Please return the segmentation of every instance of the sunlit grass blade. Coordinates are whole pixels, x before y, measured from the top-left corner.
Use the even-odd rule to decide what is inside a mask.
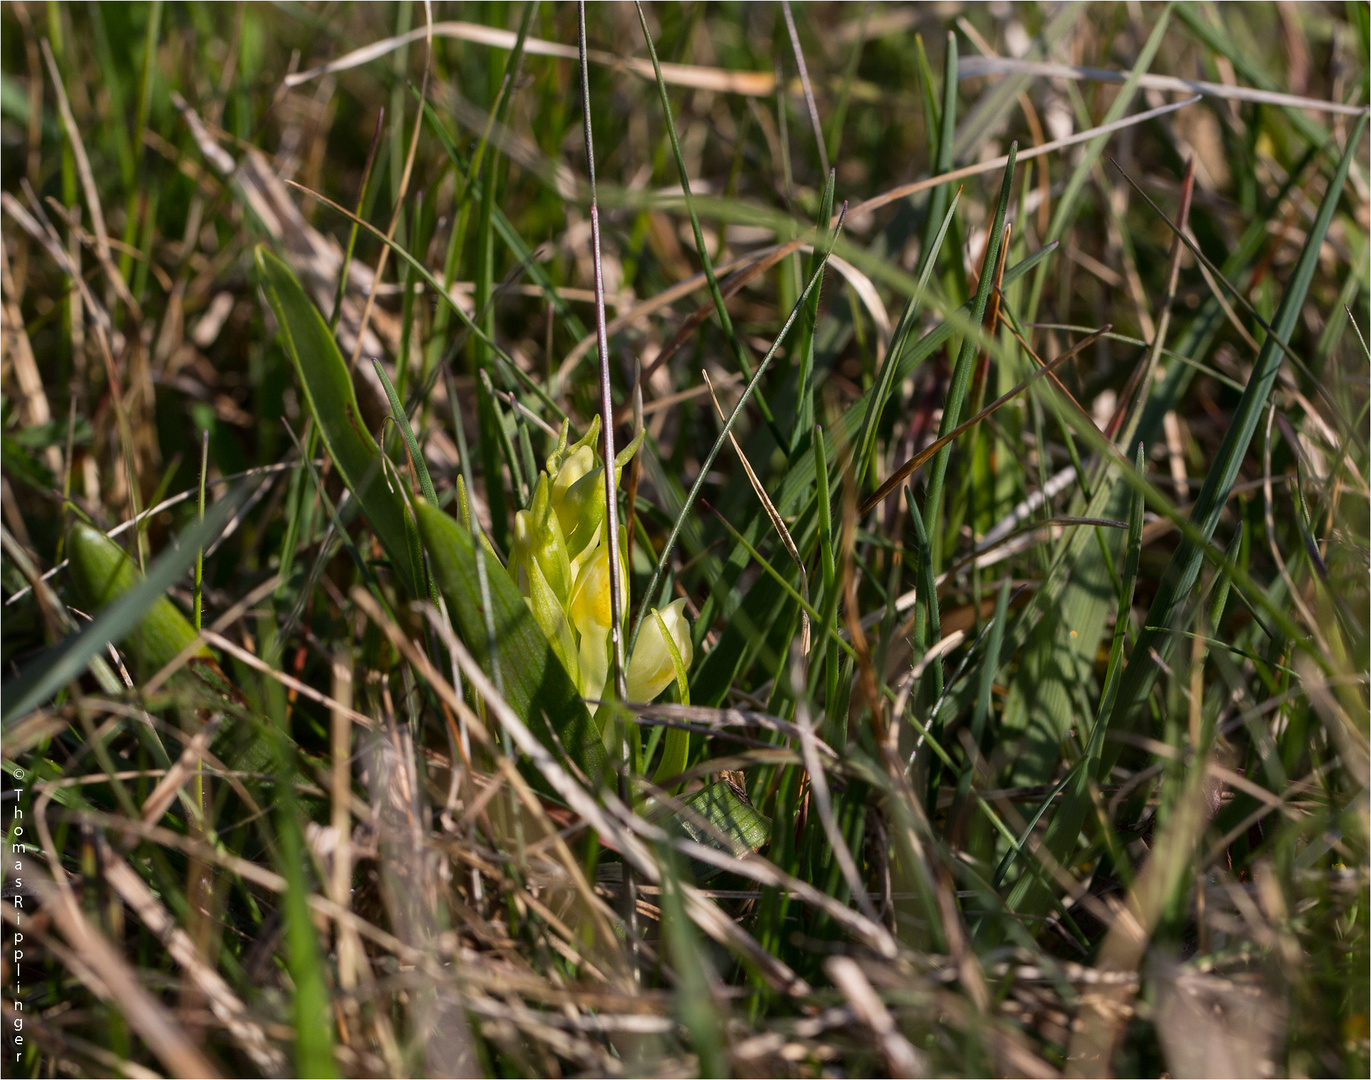
[[[687,214],[690,221],[695,245],[725,338],[728,342],[738,369],[747,380],[752,381],[754,376],[747,349],[735,329],[715,275],[712,261],[707,250],[691,190],[688,170],[678,137],[665,81],[641,3],[634,0],[644,38],[648,48],[657,84],[659,98],[679,176]],[[779,445],[786,445],[784,434],[775,421],[764,394],[759,389],[756,394],[759,409],[776,436]]]
[[[1212,537],[1275,381],[1283,355],[1276,342],[1288,339],[1294,330],[1312,279],[1320,250],[1368,123],[1364,115],[1351,131],[1336,173],[1328,186],[1296,266],[1290,276],[1273,323],[1273,331],[1264,344],[1188,518],[1205,543]],[[1130,657],[1110,720],[1111,726],[1129,727],[1143,706],[1158,676],[1158,667],[1148,659],[1153,649],[1165,655],[1168,650],[1168,635],[1156,628],[1172,626],[1193,588],[1203,562],[1205,546],[1187,537],[1171,558]],[[1111,767],[1119,750],[1115,746],[1102,755],[1101,770]]]

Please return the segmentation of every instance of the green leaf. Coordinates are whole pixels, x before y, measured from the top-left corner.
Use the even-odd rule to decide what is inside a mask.
[[[654,822],[682,832],[691,839],[703,845],[741,857],[758,850],[770,841],[771,821],[738,795],[732,786],[724,780],[716,780],[681,800],[684,810],[678,813],[664,808],[651,817]],[[691,869],[697,880],[705,881],[721,872],[720,868],[691,859]]]
[[[417,477],[423,497],[436,504],[437,497],[421,450],[399,395],[378,359],[373,358],[374,368],[385,390],[391,409],[391,413],[404,441],[411,465]]]
[[[110,642],[119,642],[137,630],[145,661],[156,670],[172,659],[197,636],[189,623],[166,597],[167,590],[193,564],[197,553],[217,536],[241,501],[235,494],[215,503],[203,520],[153,563],[146,578],[139,583],[133,563],[118,545],[83,522],[73,526],[70,551],[72,571],[78,590],[93,609],[106,606],[90,625],[41,656],[0,690],[0,718],[5,726],[32,710],[80,675],[93,658]]]
[[[405,530],[404,499],[387,485],[380,450],[363,423],[349,372],[328,326],[287,266],[273,254],[259,245],[254,256],[264,290],[280,325],[280,333],[328,452],[407,589],[415,596],[423,596],[421,568],[413,565]]]
[[[493,658],[485,617],[479,601],[481,594],[473,541],[470,532],[440,509],[422,500],[416,502],[416,522],[438,586],[459,635],[486,671],[494,675],[496,662],[502,675],[505,700],[554,754],[567,757],[597,785],[605,775],[606,761],[601,736],[566,669],[505,570],[490,551],[481,552],[485,560],[497,655]]]
[[[753,584],[740,602],[729,604],[722,613],[726,626],[716,646],[705,654],[691,683],[696,704],[717,705],[722,701],[739,669],[756,654],[789,598],[773,578],[764,574]],[[775,504],[784,517],[795,515],[797,523],[791,532],[801,552],[811,551],[817,535],[816,482],[817,464],[813,455],[802,455],[794,461],[779,486]],[[891,382],[896,386],[951,338],[959,325],[949,317],[930,330],[912,346],[901,351],[896,361],[892,347],[890,363],[896,365]],[[834,448],[854,444],[878,388],[870,387],[831,426]],[[1002,286],[1006,288],[1055,252],[1056,244],[1048,244],[1004,272]],[[742,544],[737,544],[726,562],[724,584],[729,587],[752,558]],[[740,532],[755,546],[761,530],[769,527],[769,522],[761,516]],[[966,302],[956,314],[970,315],[973,301]]]

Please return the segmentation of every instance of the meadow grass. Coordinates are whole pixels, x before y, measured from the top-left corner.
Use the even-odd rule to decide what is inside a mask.
[[[0,9],[3,475],[4,1062],[12,1075],[1365,1075],[1371,1064],[1368,923],[1369,760],[1368,14],[1366,4],[1221,5],[824,5],[6,4]]]

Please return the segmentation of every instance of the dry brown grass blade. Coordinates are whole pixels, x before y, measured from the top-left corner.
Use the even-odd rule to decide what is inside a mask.
[[[814,250],[812,243],[794,240],[782,245],[755,253],[716,268],[718,273],[726,273],[741,265],[737,272],[720,284],[721,293],[726,300],[792,254]],[[870,278],[844,259],[830,253],[828,263],[848,281],[870,314],[877,333],[877,365],[883,361],[892,331],[887,310]],[[715,312],[713,303],[709,302],[697,307],[684,321],[643,372],[644,380],[650,379]],[[643,318],[665,305],[658,302],[664,293],[636,307],[622,319],[630,321]],[[705,275],[699,274],[673,287],[681,297],[706,284]],[[562,366],[566,370],[585,353],[581,345],[594,342],[590,335],[570,353]],[[611,334],[626,323],[617,318],[608,326]],[[615,420],[622,423],[627,410],[625,406]]]
[[[757,727],[776,732],[797,740],[803,736],[798,725],[764,712],[725,707],[717,708],[704,706],[661,703],[635,706],[642,720],[648,722],[654,719],[691,722],[709,729]],[[816,735],[813,739],[816,751],[833,761],[839,759],[836,751]]]
[[[1152,73],[1142,73],[1136,84],[1145,89],[1194,94],[1230,100],[1265,103],[1284,107],[1355,116],[1366,112],[1367,107],[1248,87],[1186,79]],[[958,79],[1001,74],[1026,74],[1044,78],[1081,80],[1123,84],[1129,78],[1129,72],[1057,63],[1033,61],[1019,58],[986,56],[968,58],[959,62]]]
[[[352,721],[348,714],[351,707],[353,686],[352,669],[342,656],[334,656],[332,676],[332,698],[342,707],[330,709],[330,748],[332,756],[330,795],[330,826],[333,830],[330,869],[327,885],[333,901],[345,910],[350,910],[353,865],[351,812],[353,744]],[[364,953],[362,944],[350,927],[340,923],[336,946],[339,986],[344,992],[353,992],[363,974]]]
[[[425,17],[424,38],[426,42],[425,64],[419,94],[420,106],[416,111],[414,126],[394,204],[392,215],[373,275],[372,285],[363,308],[356,340],[349,364],[349,370],[356,370],[363,347],[363,340],[373,311],[378,286],[382,279],[390,254],[392,241],[405,207],[405,197],[409,187],[424,121],[424,111],[422,104],[426,102],[433,57],[433,16],[431,0],[424,0],[423,7]]]
[[[187,744],[179,758],[165,774],[144,802],[142,809],[142,819],[150,824],[160,819],[170,806],[186,783],[194,776],[198,766],[203,759],[221,725],[223,714],[217,713],[206,721]]]
[[[835,817],[826,775],[818,751],[817,740],[808,701],[803,695],[798,695],[795,705],[796,725],[800,733],[800,742],[805,769],[808,774],[811,803],[818,815],[832,854],[836,860],[851,895],[865,916],[874,924],[882,924],[881,916],[875,909],[856,863]],[[792,681],[795,686],[804,686],[806,678],[803,663],[793,663]]]
[[[822,174],[828,176],[830,169],[828,156],[817,108],[807,68],[789,0],[782,0],[782,9],[794,57],[796,61],[808,114],[816,143]]]
[[[256,862],[230,854],[207,842],[161,826],[148,825],[139,820],[93,810],[69,811],[67,816],[91,827],[111,832],[130,840],[141,840],[185,853],[243,878],[246,882],[279,895],[285,894],[288,885],[282,876]],[[380,927],[323,896],[312,893],[306,898],[315,914],[350,927],[377,947],[407,963],[426,969],[437,961],[428,954],[411,947]]]
[[[288,188],[264,153],[248,146],[237,161],[219,143],[228,136],[215,130],[174,91],[170,98],[183,117],[202,156],[225,178],[263,228],[280,247],[321,311],[333,310],[340,276],[344,271],[342,250],[309,223],[289,194]],[[399,324],[382,323],[376,311],[371,318],[377,330],[362,329],[360,295],[380,290],[371,267],[355,259],[346,268],[348,293],[344,296],[337,332],[340,346],[349,353],[360,340],[364,352],[378,355],[383,349],[382,336],[392,352],[399,345]],[[381,401],[385,393],[369,364],[357,368]]]
[[[1160,307],[1155,336],[1142,367],[1135,372],[1120,399],[1115,413],[1106,429],[1107,437],[1114,439],[1127,416],[1139,417],[1166,341],[1172,316],[1172,308],[1178,284],[1181,261],[1184,250],[1180,237],[1176,234],[1173,238],[1167,280],[1167,292]],[[1195,179],[1195,161],[1193,156],[1187,163],[1182,182],[1177,218],[1181,230],[1187,229]]]
[[[389,618],[369,593],[359,589],[353,596],[368,618],[377,625],[410,665],[434,689],[445,705],[465,721],[464,730],[484,746],[491,746],[485,726],[442,674],[435,669],[426,654]],[[605,909],[576,861],[517,771],[505,770],[506,759],[500,758],[501,772],[532,814],[547,830],[576,890],[590,911],[600,943],[608,943],[616,938],[610,926],[611,914]],[[467,817],[473,816],[498,792],[499,784],[491,783],[466,812]],[[447,634],[440,634],[446,641],[452,632],[448,626]],[[434,624],[445,626],[439,617]],[[601,965],[607,964],[602,956]]]
[[[889,731],[869,643],[862,625],[857,593],[857,577],[855,561],[856,537],[859,517],[856,505],[856,481],[851,454],[845,463],[842,490],[842,512],[837,570],[841,580],[843,617],[854,652],[860,690],[870,715],[870,721],[877,746],[885,748]]]
[[[1102,944],[1096,967],[1105,972],[1137,972],[1148,943],[1166,905],[1201,840],[1212,809],[1204,769],[1195,770],[1176,808],[1154,843],[1147,861]],[[1110,1074],[1113,1055],[1132,1010],[1130,1004],[1136,990],[1136,983],[1103,985],[1084,997],[1068,1053],[1066,1074],[1070,1076],[1100,1076]]]
[[[1012,221],[1006,221],[1003,227],[998,255],[993,272],[993,287],[982,323],[983,345],[978,354],[973,374],[971,399],[977,407],[983,402],[985,384],[988,373],[990,356],[989,346],[998,323],[1002,296],[1001,289],[1013,227]],[[985,272],[983,256],[981,273]],[[987,250],[990,242],[987,234]]]
[[[95,299],[83,277],[72,263],[32,189],[25,179],[22,183],[34,207],[37,218],[7,191],[0,195],[0,206],[40,243],[68,277],[80,296],[83,309],[89,311],[109,385],[126,473],[130,517],[136,520],[140,513],[137,472],[133,434],[130,427],[123,385],[115,364],[111,339],[113,327],[109,314]],[[140,566],[145,562],[141,532],[136,538],[135,546]]]
[[[680,887],[689,916],[702,932],[720,944],[744,955],[776,991],[793,997],[803,997],[812,993],[812,988],[787,965],[767,951],[730,916],[695,886],[681,883]]]
[[[54,57],[46,37],[40,44],[55,90],[59,114],[70,144],[95,234],[97,256],[116,294],[134,316],[135,320],[141,322],[142,316],[141,308],[133,296],[112,258],[109,236],[99,198],[93,172]]]
[[[3,295],[3,325],[0,329],[0,356],[9,359],[19,392],[16,396],[20,421],[27,425],[46,424],[53,417],[19,307],[19,298],[11,272],[9,256],[3,238],[0,236],[0,291]],[[61,475],[61,458],[56,446],[48,447],[46,462],[55,475]],[[15,392],[7,386],[10,395]]]
[[[27,889],[52,919],[62,936],[81,959],[82,966],[70,970],[99,998],[117,1004],[130,1026],[174,1076],[216,1077],[222,1075],[188,1038],[182,1028],[157,998],[147,991],[120,953],[87,918],[69,885],[60,884],[39,867],[31,866],[27,868]],[[6,905],[6,917],[10,917],[10,908]]]
[[[1107,325],[1092,333],[1051,361],[1038,368],[1026,379],[943,437],[928,446],[895,470],[872,496],[861,505],[860,515],[866,515],[906,481],[913,473],[945,446],[1021,393],[1036,380],[1053,372],[1057,367],[1089,346],[1113,329]]]
[[[606,332],[611,336],[628,327],[636,325],[658,311],[707,286],[707,280],[702,271],[662,291],[607,323]],[[755,271],[754,277],[801,248],[804,242],[795,240],[782,245],[751,252],[715,267],[716,276],[747,270],[763,260],[766,264]],[[562,386],[580,361],[596,346],[596,335],[592,332],[583,338],[569,352],[557,370],[557,384]],[[689,317],[698,319],[692,329],[715,310],[711,302]],[[734,287],[731,281],[721,283],[721,290],[727,299],[747,282],[741,281]],[[655,360],[644,372],[644,379],[650,378],[660,364]],[[679,341],[672,348],[679,348]]]
[[[662,77],[667,84],[757,97],[770,95],[775,89],[775,76],[768,72],[731,71],[707,66],[661,63]],[[322,76],[356,67],[374,60],[423,37],[423,30],[413,30],[357,49],[323,65],[286,77],[284,86],[293,87]],[[472,42],[511,51],[518,40],[514,32],[462,21],[444,21],[432,25],[432,36]],[[635,58],[622,58],[600,50],[587,50],[587,59],[597,64],[626,70],[649,81],[656,79],[651,62]],[[528,36],[524,43],[524,53],[576,61],[580,55],[575,47]]]
[[[623,994],[632,994],[631,975],[621,952],[610,948],[610,943],[618,941],[612,925],[616,922],[615,913],[600,898],[586,878],[581,863],[576,859],[555,824],[551,822],[543,806],[527,783],[508,759],[500,759],[501,772],[527,811],[539,825],[580,898],[593,924],[596,963],[610,974],[600,976],[607,981],[614,981]],[[579,955],[584,943],[573,934],[567,932],[564,936],[572,948],[577,951],[576,962],[590,964],[589,958]]]
[[[201,636],[205,642],[228,653],[241,662],[274,679],[286,687],[330,709],[347,716],[351,721],[368,730],[374,729],[376,725],[374,720],[286,673],[273,667],[258,657],[213,630],[203,630]]]
[[[1008,154],[897,187],[853,206],[849,212],[853,215],[867,213],[915,194],[958,180],[990,172],[1000,172],[1008,162]],[[1107,134],[1148,121],[1198,102],[1201,98],[1198,95],[1126,117],[1112,123],[1098,126],[1018,153],[1015,160],[1019,163]]]
[[[796,240],[762,253],[755,253],[756,259],[720,284],[721,295],[726,299],[733,297],[745,286],[805,246],[802,241]],[[686,318],[676,332],[659,351],[644,373],[644,379],[650,379],[716,310],[712,301],[700,306]],[[705,274],[701,273],[688,281],[706,284]],[[630,318],[641,309],[647,307],[646,302],[628,314]],[[719,267],[717,272],[725,272],[725,267]]]
[[[246,1006],[216,971],[207,966],[197,953],[195,944],[146,884],[102,837],[96,845],[103,879],[158,939],[199,988],[214,1015],[256,1065],[268,1074],[279,1073],[285,1065],[285,1055],[268,1041],[262,1026],[248,1017]]]
[[[844,995],[857,1018],[873,1033],[886,1060],[890,1077],[922,1077],[928,1074],[927,1063],[922,1055],[899,1030],[892,1016],[857,963],[847,956],[833,956],[825,964],[825,968],[834,984]]]

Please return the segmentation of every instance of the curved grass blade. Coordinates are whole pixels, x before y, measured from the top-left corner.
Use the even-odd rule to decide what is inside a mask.
[[[958,425],[896,469],[877,491],[862,504],[860,514],[867,514],[931,458],[946,451],[950,443],[999,408],[1010,401],[1034,382],[1106,335],[1113,328],[1107,325],[1088,336],[1055,358],[1034,371],[1023,381],[966,421]]]
[[[436,505],[437,497],[421,450],[405,411],[400,397],[379,360],[373,358],[373,364],[377,374],[385,389],[392,412],[392,416],[403,438],[412,468],[419,484],[421,492],[425,498]]]
[[[636,619],[629,645],[630,653],[640,630],[649,603],[654,595],[684,522],[707,477],[709,470],[738,418],[781,345],[788,335],[810,294],[820,281],[832,249],[832,243],[839,235],[846,208],[845,203],[823,257],[801,296],[793,307],[774,343],[749,381],[706,458],[674,524],[648,585],[643,594],[644,599]],[[814,461],[807,455],[801,455],[798,465],[802,467],[807,462],[812,469]]]
[[[989,302],[1000,245],[1004,237],[1004,223],[1013,182],[1018,143],[1013,141],[1010,147],[994,218],[989,232],[980,278],[972,307],[973,326],[981,326]],[[966,333],[954,367],[940,427],[940,436],[945,437],[956,427],[961,418],[970,384],[976,353],[979,347],[978,334]],[[925,524],[931,546],[931,556],[935,571],[941,559],[940,526],[943,485],[950,457],[950,447],[945,447],[937,453],[930,473],[924,507]]]
[[[907,304],[892,335],[890,347],[877,385],[870,395],[861,431],[856,443],[857,449],[855,459],[857,473],[856,480],[860,486],[871,466],[871,460],[879,421],[895,384],[895,374],[899,369],[900,355],[909,336],[913,331],[925,288],[955,214],[962,192],[960,187],[942,217],[941,224],[925,252],[929,257],[925,259],[920,273],[918,288]]]

